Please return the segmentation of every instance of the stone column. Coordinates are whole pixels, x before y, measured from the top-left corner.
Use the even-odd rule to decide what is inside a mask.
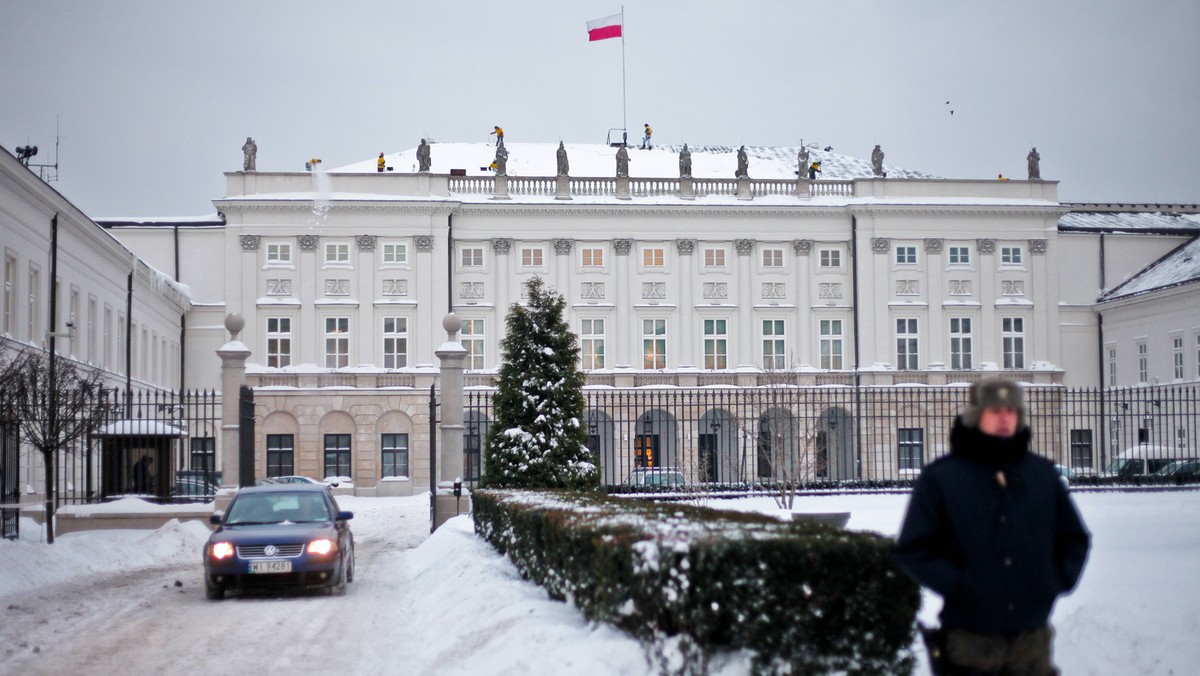
[[[811,181],[805,177],[797,178],[796,196],[801,199],[807,199],[811,197],[810,191]]]
[[[677,239],[676,241],[680,271],[679,296],[679,309],[678,316],[681,321],[679,332],[680,357],[678,366],[679,370],[695,370],[695,358],[696,318],[693,297],[693,270],[695,258],[696,239]]]
[[[222,384],[221,407],[222,424],[221,431],[221,476],[223,485],[236,489],[239,475],[239,393],[241,385],[245,384],[246,361],[252,352],[240,341],[240,334],[246,323],[238,313],[229,313],[223,323],[231,335],[230,340],[216,351],[222,362],[221,380]]]
[[[616,260],[615,265],[616,302],[614,316],[614,330],[612,334],[615,343],[613,352],[614,368],[618,370],[631,368],[630,344],[634,339],[631,334],[630,323],[632,308],[630,301],[630,256],[633,240],[622,238],[612,241]]]
[[[441,420],[440,427],[439,482],[434,510],[433,521],[435,529],[454,515],[469,513],[470,509],[469,491],[461,485],[463,475],[464,433],[464,401],[463,392],[465,363],[468,353],[459,340],[458,335],[462,327],[462,320],[452,313],[444,317],[442,325],[447,333],[447,340],[434,351],[441,363],[440,376],[440,404]],[[455,482],[460,483],[461,497],[454,495]]]
[[[738,275],[737,306],[737,368],[738,372],[756,373],[758,369],[754,362],[754,324],[755,318],[752,288],[753,280],[755,241],[750,239],[736,239],[735,243],[737,254]]]

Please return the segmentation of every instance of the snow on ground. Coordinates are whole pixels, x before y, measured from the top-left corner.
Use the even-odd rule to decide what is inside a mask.
[[[375,553],[371,566],[363,566],[347,597],[327,599],[341,618],[354,617],[348,630],[362,638],[361,645],[339,655],[339,670],[349,673],[384,673],[397,667],[395,651],[401,649],[406,670],[419,674],[559,674],[633,674],[653,671],[640,644],[610,627],[590,625],[571,606],[549,600],[541,589],[521,579],[509,562],[473,534],[469,517],[454,518],[432,536],[427,535],[428,495],[407,498],[339,498],[343,508],[357,513],[352,523],[360,550]],[[1200,659],[1200,586],[1194,582],[1200,569],[1200,491],[1126,492],[1078,492],[1072,493],[1094,537],[1093,549],[1079,589],[1058,603],[1053,619],[1057,629],[1056,659],[1065,674],[1191,674]],[[0,608],[11,599],[96,576],[182,567],[200,576],[200,549],[208,533],[204,524],[171,522],[156,531],[105,531],[64,534],[47,546],[33,521],[24,520],[21,540],[0,542]],[[851,512],[850,528],[896,534],[907,502],[906,493],[801,496],[795,511]],[[229,616],[252,618],[270,613],[273,606],[291,603],[291,599],[242,601],[236,597],[216,606]],[[771,498],[703,501],[712,508],[778,512]],[[714,672],[730,676],[747,671],[745,656],[732,655],[716,664]],[[941,603],[928,595],[921,616],[932,621]],[[0,653],[0,673],[7,669]]]

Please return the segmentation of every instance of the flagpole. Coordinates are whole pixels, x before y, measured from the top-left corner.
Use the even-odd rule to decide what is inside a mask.
[[[624,35],[625,33],[624,8],[622,4],[621,9],[621,23],[622,57],[622,90],[623,112],[623,143],[627,146],[627,132],[628,128],[627,121],[626,84],[625,55],[625,44]]]

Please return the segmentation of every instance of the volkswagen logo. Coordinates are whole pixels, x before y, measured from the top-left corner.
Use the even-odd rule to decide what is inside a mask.
[[[270,557],[274,557],[278,552],[278,548],[274,545],[267,545],[264,549],[264,555]]]

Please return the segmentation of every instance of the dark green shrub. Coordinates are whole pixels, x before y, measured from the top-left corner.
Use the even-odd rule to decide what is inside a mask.
[[[757,671],[791,670],[795,673],[902,673],[912,670],[913,627],[920,600],[919,588],[894,564],[891,539],[872,533],[847,532],[814,522],[782,522],[763,515],[730,513],[696,507],[570,493],[487,491],[473,493],[476,531],[513,560],[522,574],[544,586],[553,598],[572,601],[589,619],[611,623],[649,643],[682,636],[684,649],[694,652],[700,664],[718,651],[744,649],[753,653]]]

